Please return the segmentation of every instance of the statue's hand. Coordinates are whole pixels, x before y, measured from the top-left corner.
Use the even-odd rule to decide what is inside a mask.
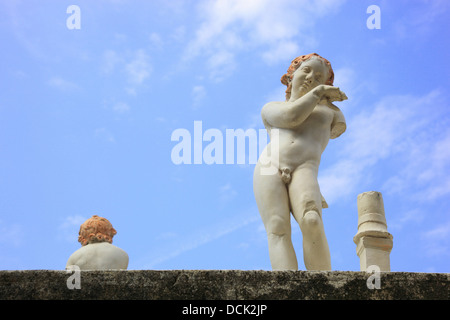
[[[348,99],[345,93],[343,92],[337,87],[332,86],[328,85],[319,85],[314,89],[316,94],[323,99],[324,98],[330,101],[330,102],[347,100]]]

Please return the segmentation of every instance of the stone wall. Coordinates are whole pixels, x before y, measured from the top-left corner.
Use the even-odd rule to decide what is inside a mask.
[[[439,273],[382,272],[378,274],[371,274],[363,272],[343,272],[339,271],[323,272],[299,271],[252,271],[230,270],[175,270],[159,271],[151,270],[103,271],[83,271],[28,270],[24,271],[0,271],[0,300],[174,300],[328,300],[333,299],[344,300],[449,300],[449,273]],[[368,278],[372,288],[368,289]]]

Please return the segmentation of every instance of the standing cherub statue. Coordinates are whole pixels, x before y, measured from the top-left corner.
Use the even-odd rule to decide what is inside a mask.
[[[303,234],[303,244],[304,262],[307,270],[331,270],[330,254],[322,220],[322,209],[327,207],[318,185],[318,172],[321,156],[327,145],[329,140],[339,137],[346,129],[345,119],[341,111],[331,102],[347,100],[346,95],[338,88],[333,86],[334,74],[329,61],[315,53],[296,57],[280,81],[287,86],[286,101],[267,103],[262,109],[262,118],[271,140],[260,157],[254,172],[254,192],[259,211],[267,233],[270,259],[273,270],[298,270],[298,264],[291,237],[290,215],[291,211]],[[264,166],[269,163],[276,169],[269,173],[264,170]]]
[[[82,247],[76,251],[70,256],[66,265],[66,269],[69,269],[75,265],[81,270],[95,270],[118,269],[127,269],[129,260],[128,254],[123,250],[112,244],[112,239],[117,232],[106,218],[100,217],[97,215],[93,215],[90,219],[86,220],[80,227],[78,241],[81,243]]]

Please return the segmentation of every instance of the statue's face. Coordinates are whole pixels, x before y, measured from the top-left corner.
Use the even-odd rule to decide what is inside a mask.
[[[290,101],[294,101],[310,91],[314,88],[321,84],[325,83],[328,76],[328,68],[323,61],[319,59],[313,58],[302,63],[298,69],[293,74],[291,94]]]

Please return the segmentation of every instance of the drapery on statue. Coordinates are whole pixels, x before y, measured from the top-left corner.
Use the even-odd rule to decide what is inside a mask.
[[[321,156],[329,141],[340,136],[346,129],[345,119],[341,111],[331,102],[347,100],[346,95],[338,88],[333,86],[334,74],[330,62],[316,53],[296,57],[280,81],[287,86],[286,101],[268,103],[261,109],[262,120],[271,140],[260,157],[255,167],[253,185],[256,202],[267,233],[270,259],[273,270],[298,270],[298,264],[291,237],[290,212],[299,225],[303,236],[303,251],[306,270],[331,270],[330,254],[322,220],[322,208],[328,207],[321,193],[317,179]],[[268,163],[273,170],[266,169]]]
[[[128,254],[123,250],[113,245],[112,244],[113,238],[117,233],[110,222],[105,218],[94,215],[85,221],[80,227],[78,241],[83,246],[70,256],[66,265],[66,269],[68,269],[72,266],[78,266],[82,270],[94,270],[117,269],[127,269],[129,260]]]

